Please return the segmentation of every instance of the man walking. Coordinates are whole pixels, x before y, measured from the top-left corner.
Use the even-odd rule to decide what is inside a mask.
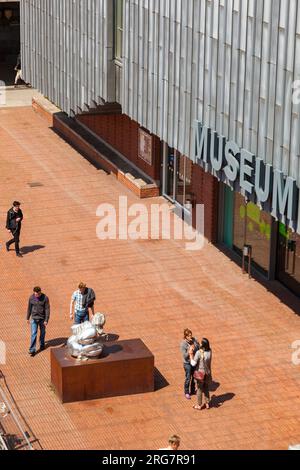
[[[79,283],[78,290],[74,292],[71,299],[70,312],[70,319],[74,319],[73,308],[75,303],[75,307],[74,311],[75,315],[75,319],[74,324],[80,324],[84,322],[89,320],[89,307],[92,312],[92,319],[94,315],[94,302],[96,298],[95,293],[92,289],[87,287],[85,283]]]
[[[16,74],[15,79],[15,89],[18,85],[19,78],[20,79],[22,79],[22,73],[21,60],[21,56],[20,52],[17,59],[17,63],[15,67]]]
[[[12,239],[6,243],[6,248],[8,252],[10,247],[14,242],[15,246],[16,256],[21,257],[19,245],[20,239],[21,225],[23,218],[23,214],[20,208],[21,203],[17,201],[13,201],[13,207],[9,210],[7,214],[6,229],[10,231],[13,235],[13,239]]]
[[[43,351],[45,348],[45,342],[46,328],[48,324],[50,315],[50,305],[48,297],[43,293],[40,287],[34,287],[33,291],[33,295],[29,298],[27,316],[27,323],[31,322],[31,342],[29,352],[30,356],[34,356],[36,352],[36,345],[38,330],[39,327],[40,331],[40,351]]]

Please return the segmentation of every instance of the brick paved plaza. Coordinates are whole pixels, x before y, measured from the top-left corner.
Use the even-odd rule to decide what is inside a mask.
[[[300,337],[299,301],[276,283],[272,292],[256,281],[243,276],[239,267],[214,246],[209,245],[199,252],[187,252],[182,243],[169,241],[99,241],[96,236],[96,208],[103,202],[117,205],[119,196],[127,195],[131,204],[140,201],[112,176],[96,169],[49,128],[44,120],[35,114],[30,107],[0,110],[0,164],[1,246],[0,337],[7,345],[7,365],[0,366],[21,412],[44,449],[155,449],[165,446],[169,435],[175,433],[181,436],[183,449],[286,449],[289,444],[300,442],[300,366],[292,365],[292,343]],[[124,339],[141,338],[155,355],[156,375],[156,391],[152,394],[114,398],[65,405],[61,405],[50,384],[50,347],[61,345],[70,334],[69,300],[79,281],[84,281],[97,292],[96,310],[107,313],[107,331]],[[191,409],[196,397],[189,403],[183,396],[183,370],[179,347],[183,330],[190,327],[198,338],[205,336],[211,340],[213,351],[214,405],[211,410],[198,412]],[[40,285],[50,298],[52,313],[47,333],[47,350],[33,358],[28,355],[29,331],[25,317],[28,298],[34,285]],[[5,214],[14,199],[20,200],[25,217],[21,239],[24,256],[21,260],[13,252],[5,253]],[[147,200],[149,206],[154,200]]]

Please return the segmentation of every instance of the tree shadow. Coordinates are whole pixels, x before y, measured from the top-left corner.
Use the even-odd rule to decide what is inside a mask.
[[[228,393],[221,395],[217,396],[213,395],[211,398],[211,408],[218,408],[222,406],[225,402],[232,400],[235,396],[235,394],[233,393]]]
[[[155,366],[154,371],[154,391],[158,391],[170,385],[169,384],[169,383],[157,368]]]
[[[22,247],[20,250],[22,255],[25,255],[36,251],[42,249],[46,247],[43,245],[34,245],[32,246]]]

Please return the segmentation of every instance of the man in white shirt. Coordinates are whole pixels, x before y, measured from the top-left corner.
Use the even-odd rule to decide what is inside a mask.
[[[87,287],[85,283],[79,283],[78,290],[74,292],[71,299],[70,312],[70,319],[74,320],[74,324],[80,324],[84,322],[89,321],[89,307],[92,311],[92,318],[94,314],[94,302],[96,298],[95,294],[93,289]],[[75,303],[74,314],[73,313],[73,309]]]

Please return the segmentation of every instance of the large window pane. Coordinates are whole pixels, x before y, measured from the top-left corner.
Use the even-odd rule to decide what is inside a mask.
[[[247,204],[243,196],[237,193],[235,194],[234,217],[234,247],[239,250],[243,249],[244,245],[252,245],[252,251],[253,261],[266,272],[269,271],[272,218],[270,215],[260,210],[258,206],[252,203]]]
[[[298,295],[300,295],[300,236],[280,223],[279,225],[278,254],[278,277],[283,282]]]

